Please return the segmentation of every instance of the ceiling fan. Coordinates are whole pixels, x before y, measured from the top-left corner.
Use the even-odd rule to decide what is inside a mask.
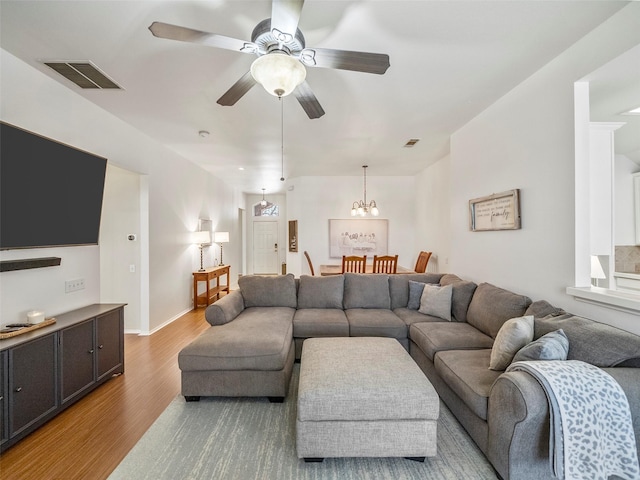
[[[257,55],[258,59],[253,62],[251,70],[246,73],[225,93],[216,101],[219,105],[232,106],[258,82],[271,94],[280,97],[293,93],[310,119],[320,118],[325,113],[306,80],[306,71],[304,67],[320,67],[356,71],[367,73],[384,74],[390,65],[389,56],[385,54],[318,48],[306,48],[304,37],[298,26],[304,0],[273,0],[271,18],[264,20],[257,24],[252,33],[250,42],[216,34],[160,22],[154,22],[149,28],[152,33],[156,37],[193,43]],[[276,71],[277,81],[273,83],[263,75],[265,70]]]

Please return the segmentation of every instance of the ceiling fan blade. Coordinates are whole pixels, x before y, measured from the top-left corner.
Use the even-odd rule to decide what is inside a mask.
[[[247,72],[224,94],[217,100],[217,103],[224,106],[232,106],[243,96],[257,83],[252,76],[250,72]]]
[[[294,94],[300,104],[307,114],[310,119],[314,119],[319,118],[325,114],[325,112],[315,96],[308,83],[305,81],[294,90]]]
[[[304,2],[304,0],[272,0],[271,30],[279,41],[286,43],[290,42],[295,36]]]
[[[378,74],[384,74],[390,65],[389,60],[389,56],[385,54],[330,49],[318,48],[305,48],[300,54],[300,61],[307,66],[312,66],[355,71]]]
[[[257,46],[253,43],[221,35],[192,29],[185,27],[159,22],[153,22],[148,28],[154,36],[161,38],[193,43],[220,48],[248,53],[255,53]]]

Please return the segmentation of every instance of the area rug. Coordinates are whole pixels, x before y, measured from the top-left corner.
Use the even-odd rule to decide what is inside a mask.
[[[289,394],[283,404],[272,404],[265,398],[203,398],[198,402],[186,403],[182,396],[177,396],[110,476],[109,480],[158,480],[162,479],[181,480],[217,479],[230,480],[274,480],[303,479],[316,480],[437,479],[466,480],[497,479],[496,474],[486,459],[442,401],[438,426],[438,454],[422,463],[401,458],[329,458],[320,463],[306,463],[296,455],[295,442],[296,397],[299,374],[299,364],[295,364]]]

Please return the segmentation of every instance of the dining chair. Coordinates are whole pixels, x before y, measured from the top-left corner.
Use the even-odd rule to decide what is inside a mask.
[[[303,251],[304,255],[305,256],[309,266],[311,274],[311,276],[314,276],[314,270],[312,262],[309,255],[307,251]]]
[[[362,256],[342,256],[342,273],[348,272],[355,273],[366,273],[366,255]]]
[[[426,271],[427,265],[431,255],[432,255],[432,252],[428,252],[422,251],[419,254],[414,270],[417,273],[423,273]]]
[[[396,274],[397,272],[398,255],[393,256],[389,255],[383,256],[374,255],[372,273],[379,273]]]

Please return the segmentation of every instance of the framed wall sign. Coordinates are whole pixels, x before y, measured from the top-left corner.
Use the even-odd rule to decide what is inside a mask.
[[[288,248],[289,252],[298,252],[298,224],[297,220],[290,220],[288,223],[288,241],[289,245]]]
[[[521,228],[521,221],[519,199],[519,189],[515,189],[504,192],[474,199],[469,201],[470,217],[470,231],[513,230]]]
[[[384,219],[350,219],[346,220],[338,219],[329,219],[330,253],[330,258],[342,258],[343,255],[366,255],[373,258],[373,255],[387,255],[388,249],[388,220]]]

